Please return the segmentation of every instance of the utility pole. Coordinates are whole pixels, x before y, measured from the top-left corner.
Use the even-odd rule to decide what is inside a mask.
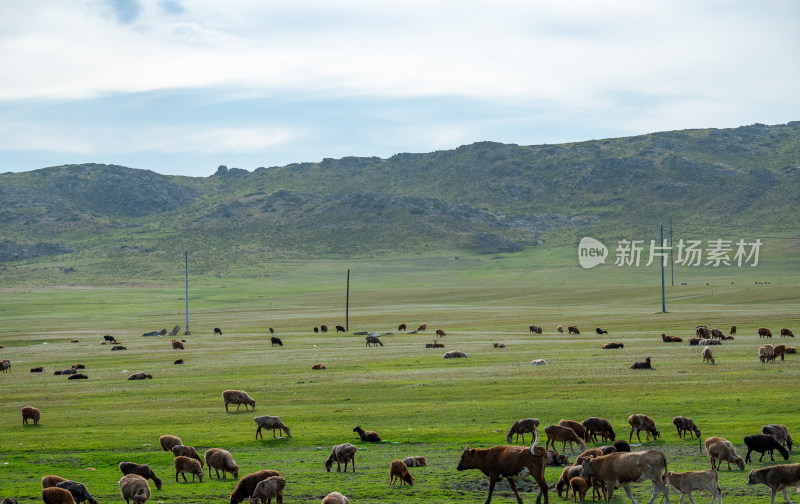
[[[187,335],[190,334],[189,323],[189,294],[188,271],[188,249],[185,249],[185,300],[186,326],[185,332]]]
[[[669,227],[670,225],[670,251],[671,273],[671,286],[675,287],[674,286],[674,267],[673,244],[672,220],[670,216]]]
[[[349,331],[349,301],[350,279],[350,269],[348,269],[347,272],[347,276],[346,299],[346,323],[345,328],[348,333]]]
[[[661,263],[661,276],[662,298],[662,313],[666,313],[665,304],[665,290],[664,261],[662,256]],[[663,248],[663,225],[660,224],[660,231],[661,245]]]

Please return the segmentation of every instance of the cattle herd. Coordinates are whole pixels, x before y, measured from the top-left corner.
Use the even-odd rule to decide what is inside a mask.
[[[773,462],[775,450],[788,461],[793,444],[788,428],[781,424],[765,424],[760,432],[744,437],[747,454],[743,459],[729,440],[716,436],[705,438],[705,447],[711,469],[682,472],[669,471],[667,456],[659,450],[631,451],[631,446],[637,447],[663,437],[652,416],[635,413],[628,417],[629,441],[618,439],[610,421],[599,417],[590,417],[582,421],[563,419],[542,429],[547,439],[544,447],[539,446],[539,419],[527,418],[515,421],[506,436],[507,444],[486,449],[465,448],[456,467],[458,471],[477,469],[489,477],[487,504],[499,480],[506,479],[519,502],[523,503],[515,483],[518,478],[532,477],[539,489],[536,502],[548,502],[550,491],[582,501],[591,488],[592,496],[610,503],[615,490],[622,486],[631,502],[635,502],[629,484],[646,481],[652,482],[652,504],[660,493],[669,503],[670,486],[694,503],[692,492],[706,490],[712,497],[712,504],[721,503],[722,491],[717,474],[725,461],[728,470],[743,470],[754,452],[760,454],[759,463],[767,453]],[[209,448],[202,459],[194,447],[186,446],[177,436],[165,435],[159,439],[162,450],[173,453],[176,483],[188,475],[202,483],[205,470],[225,479],[228,473],[237,481],[230,495],[230,504],[236,504],[249,499],[250,504],[269,504],[273,498],[280,504],[288,481],[275,470],[263,470],[239,477],[239,467],[228,450]],[[127,503],[144,504],[151,496],[148,480],[152,480],[158,490],[162,490],[162,482],[148,465],[120,461],[120,493]],[[800,486],[800,464],[779,464],[749,472],[747,485],[764,484],[771,489],[773,503],[778,492],[788,503],[787,488]],[[45,474],[42,478],[41,498],[47,504],[97,503],[83,483]],[[708,346],[733,338],[737,330],[733,325],[726,335],[718,329],[697,326],[689,345],[704,345],[703,362],[716,363]],[[413,456],[389,461],[389,484],[414,485],[414,479],[408,468],[427,466],[425,457]],[[343,464],[345,473],[349,465],[354,473],[357,447],[348,442],[333,447],[327,460],[319,462],[328,472],[336,462],[338,472]],[[255,410],[256,402],[248,393],[240,390],[226,390],[222,393],[225,412],[233,405]],[[255,416],[257,440],[265,429],[291,436],[291,430],[277,416]],[[701,438],[701,431],[691,418],[676,415],[672,420],[679,438]],[[758,357],[763,365],[797,351],[792,347],[766,344],[759,348]],[[40,423],[43,414],[32,405],[21,408],[23,425]],[[379,433],[356,426],[353,431],[362,443],[381,443]],[[558,482],[548,484],[544,478],[547,465],[565,465]],[[347,504],[348,498],[338,492],[331,492],[322,500],[323,504]],[[644,361],[632,364],[632,369],[653,369],[648,356]],[[772,330],[760,326],[756,332],[759,338],[772,338]],[[367,345],[383,345],[376,333],[366,335]],[[660,334],[664,343],[681,343],[683,338]],[[133,373],[128,380],[152,379],[148,373]],[[572,465],[565,451],[568,444],[570,450],[579,449]],[[75,374],[86,366],[77,364],[60,374]],[[6,358],[0,362],[2,372],[10,372],[11,362]],[[624,348],[623,343],[607,342],[603,349]],[[780,328],[780,337],[795,337],[789,328]],[[543,334],[542,326],[530,325],[530,334]],[[184,341],[172,340],[172,348],[182,350]],[[570,335],[580,335],[578,327],[573,325],[567,328]],[[587,449],[586,443],[609,443],[600,447]],[[283,341],[273,335],[272,346],[283,346]],[[117,344],[116,338],[105,336],[103,343]],[[15,498],[9,496],[1,504],[16,504]],[[533,437],[531,446],[525,445],[525,433]],[[596,335],[608,334],[608,330],[597,327]],[[445,331],[437,329],[437,338],[445,337]],[[327,326],[323,325],[313,330],[327,332]],[[419,324],[417,331],[426,331],[426,324]],[[406,324],[399,324],[398,330],[406,331]],[[505,348],[504,344],[495,343],[493,348]],[[325,369],[324,365],[315,363],[315,369]],[[215,327],[214,333],[222,336],[222,331]],[[346,331],[342,326],[336,326],[337,332]],[[555,331],[563,333],[563,326],[559,325]],[[42,372],[38,366],[30,372]],[[638,444],[631,445],[636,434]],[[523,446],[513,445],[521,439]]]

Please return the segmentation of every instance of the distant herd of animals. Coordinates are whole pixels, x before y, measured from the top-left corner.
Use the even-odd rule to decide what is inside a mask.
[[[794,443],[786,426],[779,424],[763,425],[761,433],[746,436],[743,441],[749,450],[743,460],[730,441],[718,436],[706,438],[705,445],[712,469],[679,473],[668,471],[665,453],[655,450],[630,452],[631,436],[645,434],[645,442],[662,436],[653,418],[642,413],[629,416],[629,441],[617,440],[609,420],[592,416],[582,422],[563,420],[543,428],[547,439],[545,447],[537,446],[539,420],[534,417],[515,421],[505,438],[509,445],[482,449],[464,449],[456,470],[478,469],[489,478],[488,504],[498,480],[507,479],[518,501],[522,503],[514,479],[531,475],[541,490],[535,502],[548,502],[548,491],[556,490],[559,495],[583,501],[588,490],[610,503],[614,490],[621,485],[633,503],[629,484],[649,480],[653,483],[652,503],[660,492],[668,500],[670,485],[693,502],[692,491],[706,490],[712,495],[712,504],[722,501],[717,475],[723,461],[743,470],[753,451],[760,454],[759,463],[767,452],[773,462],[773,452],[778,451],[786,461]],[[162,449],[173,452],[176,482],[188,473],[202,482],[205,467],[225,479],[228,472],[238,480],[239,469],[229,451],[210,447],[202,460],[194,447],[184,445],[178,437],[166,435],[159,438]],[[263,470],[241,477],[229,497],[232,504],[249,499],[250,504],[270,504],[273,498],[282,503],[286,480],[275,470]],[[119,465],[123,475],[118,484],[125,503],[143,504],[151,497],[148,478],[161,490],[162,483],[149,466],[122,461]],[[47,504],[97,503],[84,484],[52,475],[42,477],[42,500]],[[772,490],[772,503],[779,491],[788,503],[786,489],[800,485],[800,464],[783,464],[750,471],[747,484],[765,484]],[[703,345],[703,363],[716,363],[709,346],[733,339],[737,326],[731,327],[728,335],[703,325],[695,328],[695,337],[689,340],[689,345]],[[390,484],[413,485],[415,480],[407,468],[427,466],[425,457],[414,456],[390,461]],[[345,443],[333,447],[330,455],[323,465],[328,472],[336,462],[338,472],[350,464],[354,473],[356,445]],[[262,429],[291,436],[291,430],[277,416],[254,417],[257,427],[255,438],[263,437]],[[255,400],[242,390],[225,390],[222,395],[226,413],[231,405],[255,409]],[[764,364],[797,352],[795,347],[765,344],[759,348],[759,360]],[[677,416],[672,419],[679,438],[700,437],[700,430],[689,417]],[[40,423],[43,414],[36,407],[27,406],[21,409],[23,425]],[[548,486],[544,478],[544,467],[566,465],[557,483]],[[86,379],[83,364],[74,364],[68,369],[53,373],[69,375],[69,379]],[[382,442],[376,431],[365,431],[359,426],[353,429],[362,442]],[[331,492],[322,500],[323,504],[347,504],[348,498],[338,492]],[[581,451],[572,465],[564,452],[568,443],[572,451],[576,443]],[[511,445],[521,437],[524,444],[526,432],[534,437],[532,447]],[[652,369],[648,356],[644,361],[633,363],[631,369]],[[384,345],[376,334],[366,334],[367,345]],[[127,380],[153,379],[149,373],[138,372],[130,375]],[[772,331],[762,326],[755,331],[760,338],[772,338]],[[613,444],[587,450],[585,442],[613,442]],[[123,348],[113,336],[106,335],[101,343]],[[664,343],[682,342],[683,338],[661,334]],[[172,349],[184,350],[186,341],[172,339]],[[0,364],[1,371],[9,372],[12,364],[5,358]],[[603,349],[624,348],[623,343],[607,342]],[[789,328],[780,328],[780,337],[795,337]],[[528,330],[533,334],[542,334],[542,327],[531,325]],[[577,326],[567,326],[569,334],[581,334]],[[284,346],[279,338],[271,336],[272,346]],[[16,504],[15,498],[6,498],[1,504]],[[609,332],[599,327],[594,330],[598,336]],[[317,363],[312,369],[325,369],[325,364]],[[426,330],[426,324],[420,324],[415,332]],[[30,372],[43,372],[42,366],[36,366]],[[436,330],[437,337],[445,337],[444,330]],[[503,343],[494,343],[494,348],[506,348]],[[222,335],[220,328],[214,328],[214,334]],[[555,330],[563,334],[564,328],[559,325]],[[406,324],[401,324],[397,330],[406,330]],[[322,324],[315,332],[328,329]],[[434,339],[435,348],[444,347]],[[562,454],[555,450],[560,442]]]

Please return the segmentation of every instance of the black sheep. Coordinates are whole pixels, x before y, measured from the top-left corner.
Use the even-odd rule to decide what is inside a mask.
[[[747,445],[748,449],[745,459],[746,463],[751,463],[750,458],[750,454],[754,451],[762,454],[758,461],[761,462],[765,453],[769,452],[771,460],[774,461],[773,454],[773,450],[778,450],[786,461],[789,457],[789,453],[775,438],[770,435],[764,434],[755,434],[753,435],[749,435],[744,438],[744,443]]]
[[[162,480],[157,477],[152,469],[149,465],[130,462],[122,462],[118,465],[124,475],[133,474],[141,476],[147,479],[152,479],[159,491],[162,487]]]
[[[86,501],[90,504],[98,504],[98,501],[93,498],[84,484],[75,481],[67,480],[68,481],[63,481],[56,484],[57,487],[67,490],[72,494],[73,498],[77,504]]]

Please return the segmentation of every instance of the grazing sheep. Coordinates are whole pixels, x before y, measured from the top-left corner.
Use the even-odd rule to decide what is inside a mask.
[[[712,354],[710,347],[705,347],[702,352],[703,363],[710,362],[712,365],[715,364],[715,360]]]
[[[762,433],[771,435],[783,446],[787,447],[791,452],[793,444],[793,440],[788,431],[787,426],[780,424],[770,424],[762,426]]]
[[[41,484],[43,489],[46,488],[53,487],[57,486],[58,483],[63,482],[68,480],[59,476],[53,475],[46,475],[41,478]]]
[[[277,504],[283,504],[283,490],[287,483],[286,479],[280,476],[271,476],[259,482],[256,486],[249,500],[250,504],[270,504],[273,497],[276,499]]]
[[[700,326],[696,326],[696,335],[697,337],[702,339],[706,339],[710,338],[710,331],[708,327],[704,325]]]
[[[701,338],[690,338],[689,341],[689,345],[692,346],[698,346],[703,339]]]
[[[375,345],[384,346],[379,337],[374,335],[366,335],[365,338],[366,342],[365,346],[371,346]]]
[[[197,460],[200,464],[201,468],[205,464],[194,447],[193,446],[179,445],[173,446],[171,450],[175,457],[179,456],[183,456],[191,458]]]
[[[563,469],[559,479],[555,486],[558,496],[562,497],[562,491],[566,491],[565,499],[569,496],[570,483],[569,483],[572,478],[581,476],[583,471],[582,466],[578,464],[576,465],[567,466]]]
[[[34,367],[30,369],[30,372],[33,373],[39,373],[43,372],[43,367],[39,366],[38,367]]]
[[[178,359],[174,361],[173,364],[177,365],[180,364],[184,364],[184,360],[182,359]]]
[[[534,418],[526,418],[522,419],[516,420],[511,427],[506,437],[508,443],[512,443],[512,436],[516,434],[516,438],[514,442],[518,442],[521,434],[522,438],[522,442],[525,443],[524,434],[529,433],[533,434],[540,423],[538,419]]]
[[[139,464],[131,462],[120,462],[119,467],[123,475],[133,474],[141,476],[147,479],[152,479],[159,491],[162,487],[162,480],[158,478],[150,466],[146,464]]]
[[[557,325],[556,330],[558,331],[556,332],[562,333],[564,332],[563,327],[562,325]]]
[[[455,351],[450,351],[444,354],[443,358],[447,359],[456,358],[465,358],[469,356],[465,353],[460,351],[457,351],[453,350]]]
[[[33,421],[34,425],[38,424],[41,416],[40,410],[34,407],[30,406],[26,406],[21,409],[22,417],[22,424],[27,425],[29,419]]]
[[[765,453],[769,453],[771,461],[775,461],[773,455],[774,450],[778,450],[786,461],[788,460],[789,454],[787,450],[771,435],[767,434],[756,434],[745,436],[744,442],[748,449],[745,458],[746,463],[751,463],[750,454],[754,451],[762,454],[761,455],[758,461],[761,462]]]
[[[315,326],[314,328],[313,326],[313,332],[316,333],[314,334],[319,333],[319,328]]]
[[[568,329],[568,333],[571,335],[579,335],[580,333],[580,332],[577,326],[569,326]]]
[[[400,480],[400,487],[407,483],[408,485],[413,486],[414,477],[409,472],[405,463],[402,460],[396,459],[390,463],[390,485],[394,484],[395,480]]]
[[[675,416],[672,421],[677,430],[677,432],[680,438],[685,438],[687,431],[691,437],[695,437],[700,438],[701,432],[697,427],[691,418],[683,416]]]
[[[176,473],[175,478],[177,484],[179,473],[183,477],[185,482],[188,482],[185,473],[191,473],[194,481],[196,475],[201,483],[204,475],[200,462],[192,458],[184,456],[177,456],[174,460],[175,469]]]
[[[759,359],[763,365],[768,362],[773,361],[774,363],[775,358],[774,347],[768,344],[764,344],[758,349],[758,353]]]
[[[729,335],[733,336],[734,335],[735,335],[737,330],[737,326],[736,325],[732,325],[729,331]]]
[[[219,470],[222,470],[222,478],[225,479],[227,471],[231,473],[234,479],[238,478],[239,467],[234,460],[230,452],[219,448],[210,448],[204,452],[204,457],[207,468],[209,471],[209,478],[211,478],[211,469],[215,470],[218,480],[219,478]]]
[[[254,417],[254,420],[257,424],[258,428],[255,437],[257,440],[260,434],[263,440],[262,428],[272,430],[273,438],[276,438],[276,430],[286,433],[287,436],[291,436],[290,429],[282,423],[279,417],[275,416],[269,416],[265,415],[265,416]]]
[[[152,379],[152,375],[147,373],[142,372],[138,372],[130,375],[127,379],[128,380],[139,380]]]
[[[223,334],[220,328],[216,327],[213,329],[213,333],[216,335],[221,335]]]
[[[684,495],[688,495],[690,501],[694,504],[692,492],[705,490],[712,494],[712,499],[711,504],[721,504],[721,490],[718,483],[718,473],[715,471],[690,471],[679,473],[668,471],[668,482],[681,493],[681,502],[683,501]]]
[[[443,330],[439,329],[436,329],[435,333],[437,337],[445,337],[446,335],[446,334]]]
[[[349,500],[342,494],[338,492],[331,492],[322,499],[321,504],[349,504]]]
[[[282,347],[283,345],[282,341],[280,338],[272,336],[271,339],[271,346],[278,346]]]
[[[602,348],[605,349],[613,349],[624,348],[624,344],[623,343],[615,342],[608,342],[604,344]]]
[[[597,436],[600,436],[602,441],[614,441],[616,438],[615,433],[610,423],[607,419],[598,417],[589,417],[581,423],[586,428],[587,432],[586,437],[593,442],[597,442]]]
[[[425,323],[421,323],[420,325],[419,323],[417,330],[418,332],[422,332],[426,331],[427,327],[427,324]]]
[[[495,342],[494,344],[493,342],[493,348],[506,348],[506,345],[503,343],[499,343]]]
[[[575,502],[583,502],[589,487],[588,481],[581,477],[573,477],[569,482],[570,487],[573,493],[573,498]]]
[[[381,442],[380,436],[374,431],[364,431],[360,426],[356,426],[352,431],[358,433],[359,436],[362,442]]]
[[[585,441],[590,441],[587,437],[587,431],[585,427],[579,422],[572,420],[561,419],[557,424],[563,426],[568,427],[574,431],[579,437]]]
[[[55,487],[50,487],[42,489],[41,494],[42,499],[45,504],[75,504],[72,494],[66,489]]]
[[[721,330],[714,328],[712,329],[711,330],[711,338],[724,339],[725,337]]]
[[[629,442],[632,442],[632,434],[637,433],[637,439],[641,444],[640,433],[642,431],[646,432],[646,442],[652,437],[654,441],[660,436],[660,432],[656,427],[654,419],[648,415],[638,414],[629,415],[628,422],[631,427],[629,438]]]
[[[69,342],[73,343],[79,343],[79,340],[78,339],[74,339]]]
[[[8,498],[3,499],[2,503],[0,503],[1,504],[18,504],[18,502],[16,498],[12,497],[8,497]],[[0,345],[0,348],[2,348],[2,345]]]
[[[119,481],[119,486],[122,496],[128,504],[133,500],[133,504],[143,504],[150,498],[151,494],[149,486],[145,478],[137,474],[126,474]]]
[[[549,425],[544,430],[548,438],[546,444],[545,448],[551,445],[554,451],[555,449],[555,442],[562,442],[562,453],[564,450],[567,442],[569,442],[572,450],[573,448],[573,443],[578,443],[581,451],[586,449],[584,442],[571,428],[558,425]]]
[[[427,467],[427,462],[425,457],[421,456],[409,456],[402,459],[404,463],[405,463],[407,467]]]
[[[757,328],[757,332],[760,338],[765,337],[772,338],[772,333],[770,329],[762,327]]]
[[[280,476],[279,471],[269,470],[262,470],[260,471],[243,476],[238,482],[234,490],[230,495],[230,504],[237,504],[249,498],[253,493],[258,483],[263,480],[273,476]]]
[[[174,339],[172,341],[172,348],[178,350],[184,350],[184,346],[182,342]]]
[[[322,370],[326,369],[326,366],[324,364],[320,363],[316,363],[314,364],[313,364],[311,369],[314,370]]]
[[[788,328],[781,328],[780,331],[780,336],[783,337],[790,337],[794,338],[795,336],[793,332]]]
[[[159,438],[160,444],[163,450],[171,452],[173,447],[179,445],[183,445],[182,441],[179,437],[170,435],[164,435]]]
[[[786,346],[782,344],[778,344],[780,345],[775,345],[773,350],[774,352],[775,360],[780,355],[781,361],[785,361],[784,360],[786,350]]]
[[[246,411],[250,405],[255,410],[255,401],[246,392],[239,390],[225,390],[222,394],[226,411],[228,413],[228,404],[237,404],[237,412],[242,404],[246,405]]]
[[[3,373],[10,372],[11,368],[11,364],[10,360],[6,359],[5,359],[1,361],[0,362],[0,369]]]
[[[406,331],[407,329],[407,325],[404,323],[402,323],[398,325],[398,331]]]
[[[56,487],[64,489],[70,492],[75,502],[78,504],[85,501],[91,504],[98,504],[98,501],[93,498],[84,484],[77,482],[67,480],[69,481],[59,482]]]
[[[532,325],[530,326],[529,327],[529,332],[532,334],[542,334],[543,330],[541,326]]]
[[[341,472],[341,464],[344,463],[346,473],[348,462],[352,462],[352,472],[355,472],[355,464],[354,460],[357,449],[357,447],[349,443],[345,443],[343,444],[335,445],[332,449],[331,453],[324,464],[327,472],[330,472],[334,461],[337,463],[337,472]]]
[[[117,343],[117,342],[114,336],[110,335],[103,335],[104,341],[112,343]]]
[[[321,325],[320,327],[320,331],[323,333],[327,333],[328,329],[328,326],[326,325]]]
[[[651,362],[651,358],[646,356],[645,361],[643,361],[635,362],[631,367],[631,369],[652,369]]]
[[[346,331],[345,327],[340,325],[336,325],[335,328],[337,333],[342,332],[346,332]]]
[[[743,458],[737,455],[734,445],[729,441],[723,438],[714,436],[706,439],[705,444],[706,450],[711,460],[712,470],[719,470],[721,467],[721,462],[725,460],[730,471],[730,463],[733,462],[742,471],[745,466],[745,462]],[[715,464],[718,459],[719,463]]]

